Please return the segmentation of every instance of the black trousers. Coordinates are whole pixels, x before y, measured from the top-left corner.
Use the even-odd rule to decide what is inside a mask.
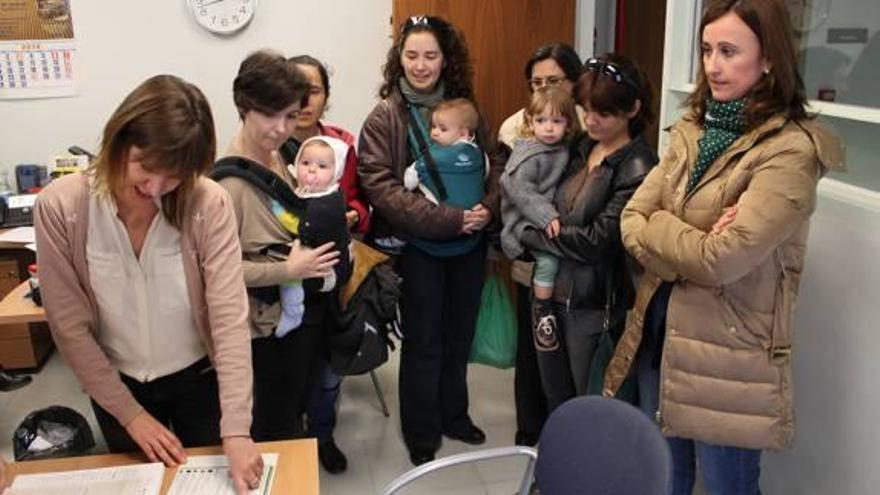
[[[218,387],[216,373],[207,357],[180,371],[146,383],[142,383],[124,374],[120,374],[123,383],[127,386],[141,406],[159,422],[171,430],[179,439],[185,448],[220,444],[220,432],[219,428],[220,414]],[[93,410],[110,452],[131,452],[141,450],[120,423],[107,411],[92,400]]]
[[[308,398],[316,378],[317,367],[320,357],[323,328],[332,316],[329,312],[330,293],[311,293],[307,291],[302,325],[280,339],[273,335],[252,340],[252,352],[254,375],[254,398],[251,434],[255,441],[269,441],[306,437],[303,420]]]
[[[399,273],[403,277],[401,313],[404,337],[402,347],[399,374],[400,415],[403,435],[407,448],[434,451],[439,447],[442,432],[464,432],[472,425],[468,413],[467,364],[479,309],[485,268],[486,246],[482,242],[477,248],[465,254],[446,258],[435,257],[408,245],[398,261]]]
[[[543,386],[547,399],[548,410],[551,412],[564,402],[576,396],[586,395],[588,379],[599,339],[603,330],[604,316],[605,312],[601,309],[577,309],[567,310],[563,305],[553,302],[553,309],[557,319],[557,329],[560,334],[560,345],[557,350],[546,352],[537,352],[537,361]]]
[[[548,416],[547,403],[541,380],[532,333],[530,289],[526,286],[516,283],[518,342],[515,366],[514,384],[517,430],[533,438],[537,439]]]

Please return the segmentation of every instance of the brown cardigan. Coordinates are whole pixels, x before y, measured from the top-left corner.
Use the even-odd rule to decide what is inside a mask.
[[[220,186],[206,178],[200,178],[192,191],[182,229],[181,242],[184,269],[195,324],[217,372],[222,415],[220,425],[222,437],[249,436],[252,400],[252,375],[250,337],[247,321],[247,301],[241,266],[241,257],[234,214],[228,195]],[[56,343],[87,393],[124,426],[144,410],[122,382],[95,337],[98,331],[98,310],[90,283],[86,254],[90,188],[86,174],[76,174],[55,180],[38,196],[35,209],[37,256],[46,315]]]

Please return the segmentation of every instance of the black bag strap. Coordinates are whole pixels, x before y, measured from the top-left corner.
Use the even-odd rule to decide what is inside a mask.
[[[603,332],[610,332],[611,326],[611,316],[615,300],[614,279],[613,270],[608,270],[605,279],[605,283],[606,299],[604,311],[603,328]]]
[[[430,152],[425,136],[425,129],[418,111],[415,107],[405,96],[401,90],[401,96],[405,104],[409,114],[409,121],[408,125],[410,135],[414,136],[418,144],[419,151],[425,162],[427,171],[435,187],[439,201],[445,201],[448,196],[445,186],[440,175],[436,164]]]
[[[231,156],[223,158],[216,163],[210,177],[217,182],[228,177],[235,177],[240,178],[253,185],[273,199],[277,201],[287,210],[299,216],[305,211],[306,201],[296,196],[290,186],[279,176],[267,168],[257,163],[242,157]]]

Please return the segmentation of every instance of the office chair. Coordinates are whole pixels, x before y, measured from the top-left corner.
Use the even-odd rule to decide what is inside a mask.
[[[671,457],[666,440],[662,436],[657,425],[642,412],[627,403],[614,399],[588,395],[570,400],[558,407],[549,417],[541,433],[537,450],[519,446],[488,449],[445,457],[415,468],[389,483],[382,491],[383,495],[392,495],[424,475],[455,465],[513,456],[525,456],[529,458],[518,494],[528,495],[533,479],[541,495],[572,495],[611,494],[666,495],[671,479]]]

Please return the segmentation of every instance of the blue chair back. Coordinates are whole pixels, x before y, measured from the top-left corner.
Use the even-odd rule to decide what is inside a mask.
[[[671,476],[671,456],[667,442],[660,432],[658,426],[640,410],[620,400],[596,396],[586,396],[569,400],[557,408],[548,419],[540,435],[535,473],[535,479],[541,495],[589,495],[593,494],[638,495],[664,495],[668,492]]]

